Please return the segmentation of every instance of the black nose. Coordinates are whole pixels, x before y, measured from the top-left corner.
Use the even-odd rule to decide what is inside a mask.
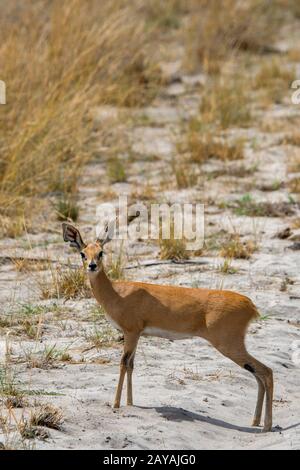
[[[95,263],[91,263],[89,264],[89,268],[91,271],[95,271],[97,267],[97,264]]]

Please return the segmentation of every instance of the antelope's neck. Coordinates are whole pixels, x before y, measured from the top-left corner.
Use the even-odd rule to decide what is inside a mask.
[[[102,269],[101,271],[95,274],[89,274],[89,278],[93,293],[95,297],[99,304],[101,304],[109,315],[113,315],[117,308],[120,302],[120,297],[114,288],[111,282]]]

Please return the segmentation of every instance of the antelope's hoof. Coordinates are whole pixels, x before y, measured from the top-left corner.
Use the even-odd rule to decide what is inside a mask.
[[[264,426],[263,430],[262,428],[262,433],[271,432],[272,430],[272,425],[267,425],[269,426]]]
[[[260,425],[260,419],[253,419],[252,424],[250,425],[257,427]]]
[[[113,408],[115,409],[120,408],[120,403],[116,402],[113,404]]]

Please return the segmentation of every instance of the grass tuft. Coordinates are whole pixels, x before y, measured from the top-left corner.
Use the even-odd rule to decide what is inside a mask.
[[[224,274],[234,274],[238,272],[237,268],[233,267],[232,264],[232,259],[230,258],[226,258],[223,263],[219,267],[219,271]]]
[[[53,429],[60,430],[62,429],[62,425],[64,420],[62,410],[50,404],[46,404],[41,406],[36,410],[33,411],[30,417],[30,421],[29,422],[30,426],[42,426]]]
[[[282,12],[271,2],[252,0],[248,2],[239,2],[235,0],[223,0],[221,6],[219,0],[199,0],[192,3],[192,15],[189,16],[188,21],[186,38],[188,50],[187,58],[187,65],[191,68],[195,68],[199,62],[208,73],[219,73],[224,62],[230,59],[239,52],[243,51],[259,53],[270,52],[277,37],[279,27],[282,22]]]
[[[78,218],[79,214],[79,208],[77,204],[76,200],[72,195],[71,197],[63,198],[58,199],[58,200],[55,207],[56,209],[57,218],[59,221],[63,221],[70,220],[74,222],[76,222]]]
[[[174,226],[171,226],[170,235],[168,238],[163,238],[161,232],[159,241],[160,251],[160,255],[159,253],[161,259],[170,260],[176,260],[189,259],[189,253],[186,248],[186,242],[184,238],[180,238],[176,239],[174,236]]]
[[[62,298],[67,299],[86,298],[91,296],[91,291],[88,285],[87,278],[83,267],[73,269],[70,266],[65,269],[58,267],[51,267],[50,273],[50,277],[38,278],[37,281],[41,299]]]
[[[247,127],[251,121],[252,117],[249,101],[249,95],[248,90],[249,86],[246,80],[239,77],[230,75],[214,81],[204,95],[200,107],[200,113],[202,122],[217,125],[224,129],[231,127]]]
[[[255,252],[257,248],[256,244],[252,241],[242,241],[239,234],[231,234],[229,238],[223,245],[220,252],[220,256],[224,257],[226,259],[231,259],[235,258],[240,259],[249,259],[254,252]],[[230,269],[228,263],[226,263],[226,269]]]
[[[188,164],[184,163],[180,163],[178,164],[174,164],[173,167],[173,171],[175,175],[177,188],[182,189],[192,187],[196,185],[198,180],[198,176]]]
[[[215,158],[224,162],[243,159],[244,155],[244,143],[241,139],[233,143],[228,143],[223,140],[215,138],[211,132],[203,132],[190,129],[186,136],[186,139],[183,145],[183,149],[190,155],[190,162],[200,164],[204,163],[210,159]]]
[[[108,164],[107,172],[110,183],[125,182],[127,178],[124,166],[120,158],[114,157],[116,158],[111,159]]]

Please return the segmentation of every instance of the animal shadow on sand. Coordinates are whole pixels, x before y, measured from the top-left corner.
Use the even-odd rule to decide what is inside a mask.
[[[242,432],[255,434],[256,433],[261,433],[262,428],[254,427],[247,427],[235,425],[219,419],[210,417],[180,408],[169,406],[159,406],[157,407],[139,407],[145,409],[152,409],[154,410],[167,420],[172,421],[179,421],[177,422],[189,421],[193,422],[197,421],[211,424],[220,427],[234,430]],[[292,428],[298,427],[300,423],[296,423],[285,428],[281,428],[280,426],[276,426],[272,428],[272,432],[279,432],[288,430]]]

